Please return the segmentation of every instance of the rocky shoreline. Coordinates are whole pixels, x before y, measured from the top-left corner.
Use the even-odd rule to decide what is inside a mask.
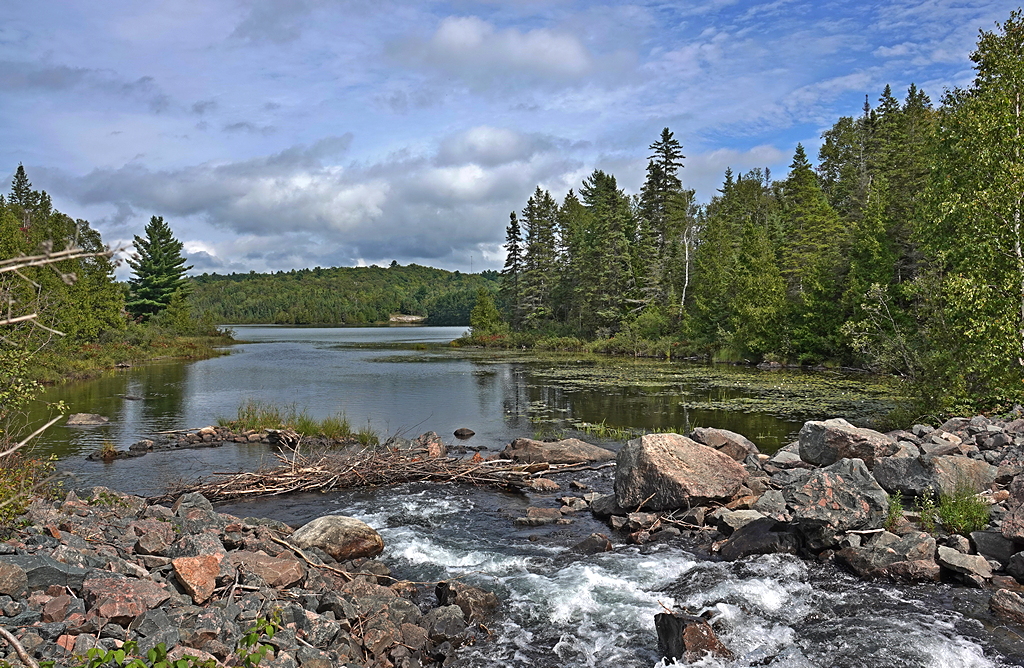
[[[681,538],[703,546],[709,557],[732,561],[759,554],[788,553],[837,565],[867,579],[950,583],[989,590],[991,613],[1012,624],[1024,625],[1024,423],[979,417],[951,419],[937,428],[923,425],[884,434],[837,419],[805,423],[797,441],[768,456],[743,435],[703,427],[688,434],[649,434],[629,442],[618,453],[573,439],[554,442],[519,439],[487,459],[523,463],[532,478],[527,488],[537,502],[513,523],[525,527],[571,523],[574,513],[589,512],[608,523],[618,541],[636,544]],[[487,640],[487,618],[501,606],[494,594],[453,583],[413,583],[396,580],[378,557],[384,545],[377,533],[356,520],[329,515],[295,530],[277,521],[220,514],[199,494],[184,494],[170,506],[96,487],[55,503],[35,501],[24,518],[26,526],[0,548],[0,625],[16,633],[26,652],[67,666],[92,647],[111,649],[134,640],[143,652],[162,642],[176,658],[186,654],[230,663],[237,644],[257,618],[281,620],[264,666],[417,666],[450,663],[461,645]],[[677,611],[658,616],[657,628],[664,655],[690,660],[707,653],[729,656],[706,620]],[[286,447],[288,434],[272,431],[230,436],[211,427],[174,439],[175,447],[258,441]],[[973,531],[951,526],[927,504],[958,495],[982,509],[983,517]],[[614,493],[600,494],[549,465],[582,464],[594,469],[614,466]],[[609,535],[594,534],[573,548],[580,554],[614,549]],[[436,434],[394,447],[437,443],[416,456],[448,457]],[[0,657],[18,666],[18,655],[9,645]]]
[[[411,583],[395,579],[385,564],[372,558],[384,548],[377,533],[357,520],[326,515],[296,531],[278,521],[218,514],[203,496],[185,493],[172,506],[148,505],[145,499],[98,487],[79,494],[69,493],[61,503],[34,501],[24,518],[28,525],[0,547],[0,625],[12,632],[29,658],[54,660],[59,665],[77,665],[91,648],[115,649],[132,640],[142,655],[162,642],[172,660],[186,656],[237,665],[236,646],[258,619],[269,619],[281,624],[273,638],[262,640],[272,648],[259,665],[274,668],[357,666],[391,666],[410,668],[433,662],[444,663],[459,647],[487,635],[482,623],[498,607],[495,595],[455,583]],[[25,665],[9,642],[0,652],[0,659],[14,666]]]

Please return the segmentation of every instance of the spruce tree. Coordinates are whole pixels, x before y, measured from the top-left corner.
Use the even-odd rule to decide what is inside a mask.
[[[510,221],[506,229],[506,258],[502,272],[500,294],[510,322],[513,329],[518,330],[522,321],[522,308],[521,287],[520,283],[523,271],[522,231],[515,211],[510,213]]]
[[[170,228],[161,217],[153,216],[145,229],[145,239],[137,235],[133,238],[137,255],[127,260],[134,273],[129,282],[129,298],[126,304],[127,311],[136,318],[146,319],[168,307],[176,290],[186,287],[185,273],[193,267],[185,265],[185,260],[181,253],[184,245],[174,237]]]

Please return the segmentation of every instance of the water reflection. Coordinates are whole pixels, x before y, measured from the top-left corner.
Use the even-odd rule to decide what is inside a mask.
[[[539,434],[571,434],[581,422],[642,430],[687,431],[698,425],[738,430],[769,452],[787,442],[802,421],[774,416],[762,410],[740,412],[719,407],[715,402],[728,398],[818,391],[798,374],[775,375],[767,389],[759,372],[645,361],[453,349],[445,344],[462,334],[462,328],[308,328],[239,326],[238,337],[246,340],[221,357],[195,362],[164,362],[111,372],[93,380],[50,388],[43,399],[66,402],[72,412],[98,413],[111,419],[107,426],[92,428],[55,427],[40,440],[38,448],[56,454],[89,485],[98,481],[128,490],[161,490],[170,479],[257,466],[271,455],[259,446],[231,446],[213,450],[150,454],[140,459],[106,464],[84,462],[84,457],[108,439],[120,448],[159,432],[200,427],[235,415],[240,404],[249,399],[296,407],[319,419],[342,411],[356,429],[368,424],[385,436],[435,430],[447,439],[456,428],[469,427],[478,434],[468,444],[498,450],[514,438]],[[620,444],[585,435],[590,440],[617,448]],[[856,381],[841,380],[845,389],[856,388]]]

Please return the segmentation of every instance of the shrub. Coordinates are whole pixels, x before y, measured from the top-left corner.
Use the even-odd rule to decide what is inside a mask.
[[[888,497],[889,504],[887,513],[884,524],[885,529],[892,531],[896,528],[898,521],[902,518],[904,510],[902,492],[898,491],[894,494]]]
[[[989,506],[975,494],[970,484],[959,480],[953,494],[940,496],[937,514],[943,525],[951,532],[963,535],[967,535],[973,531],[984,529],[989,524]]]

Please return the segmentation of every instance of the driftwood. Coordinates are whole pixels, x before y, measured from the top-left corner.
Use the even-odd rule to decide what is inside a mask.
[[[181,494],[191,492],[201,494],[212,502],[298,493],[335,491],[358,487],[372,487],[414,482],[462,483],[519,490],[529,487],[531,479],[553,473],[599,468],[606,466],[527,464],[518,464],[508,460],[482,460],[477,457],[466,459],[443,457],[428,457],[424,450],[396,450],[388,448],[368,448],[343,453],[321,450],[305,455],[297,451],[276,454],[281,466],[248,472],[215,473],[209,478],[189,483],[181,483],[164,496],[151,499],[157,503],[170,502]]]

